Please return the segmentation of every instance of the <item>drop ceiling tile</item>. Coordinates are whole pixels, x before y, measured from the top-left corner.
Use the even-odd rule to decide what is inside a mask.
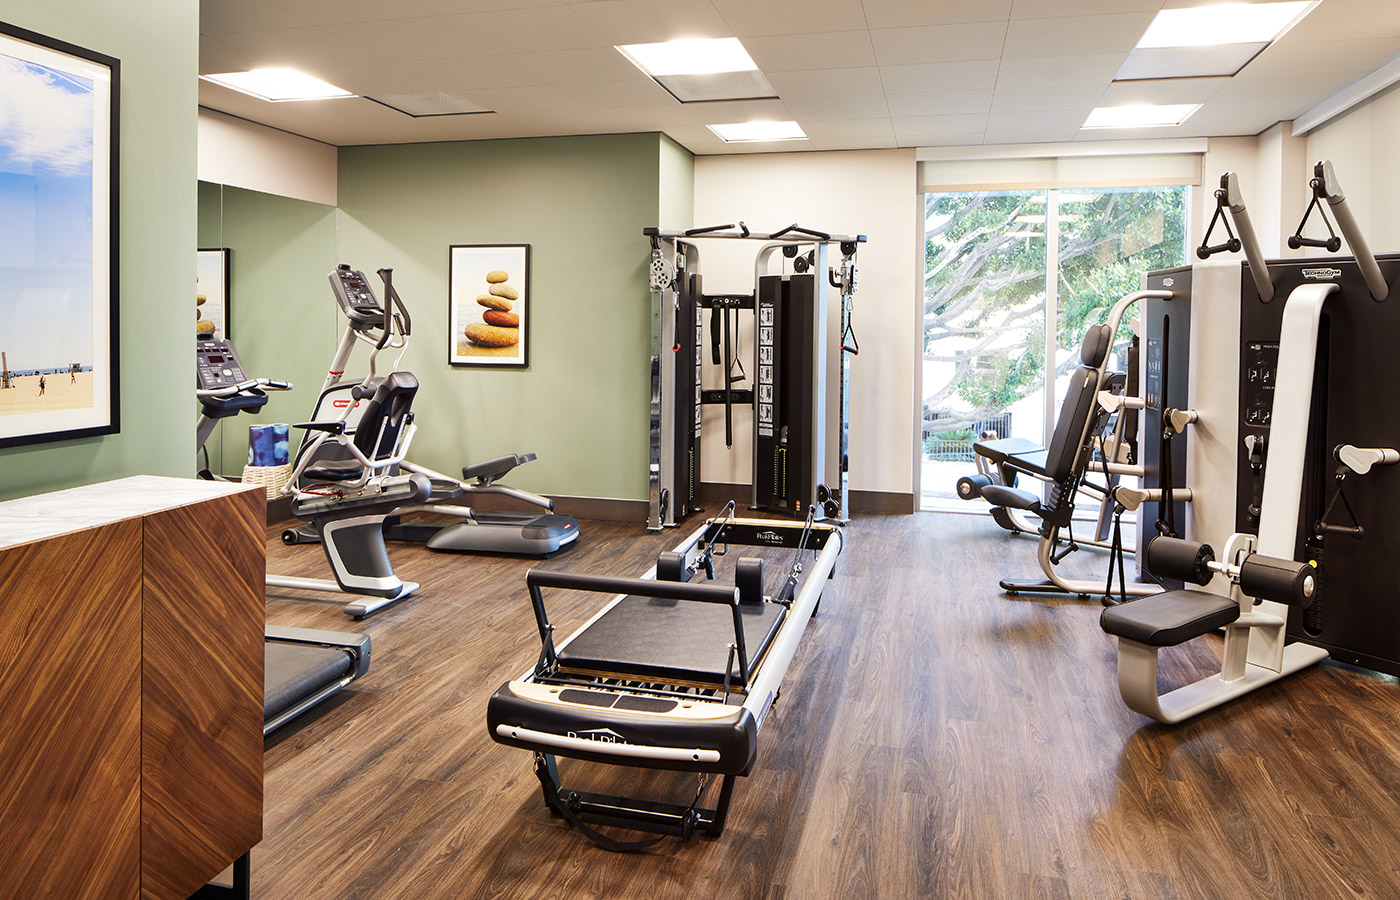
[[[438,89],[437,85],[397,63],[383,62],[373,62],[339,66],[308,66],[304,68],[307,73],[358,95],[381,93],[399,93]]]
[[[659,42],[683,38],[719,38],[733,36],[734,32],[709,2],[656,2],[652,0],[609,0],[605,2],[578,3],[571,8],[611,44]]]
[[[989,145],[1055,143],[1073,140],[1079,130],[1077,126],[1029,125],[1021,125],[1007,128],[989,129],[984,133],[983,143]]]
[[[1113,106],[1143,104],[1175,104],[1207,102],[1229,82],[1229,78],[1184,78],[1152,81],[1121,82],[1108,85],[1101,98],[1094,106]]]
[[[804,0],[800,3],[758,2],[751,0],[712,0],[713,5],[736,35],[740,37],[865,29],[867,25],[860,0]]]
[[[1073,134],[1079,130],[1092,108],[1087,106],[1077,110],[1052,110],[1017,112],[994,112],[988,115],[987,129],[988,133],[1012,131],[1018,128],[1051,130],[1069,128]]]
[[[448,58],[491,54],[493,50],[454,27],[441,18],[431,16],[390,21],[357,23],[325,26],[328,32],[398,62],[423,59]]]
[[[320,25],[402,19],[430,16],[430,12],[411,0],[394,0],[390,3],[383,0],[271,0],[279,7],[313,24]],[[244,0],[236,0],[240,5]]]
[[[199,43],[199,74],[207,74],[246,71],[254,67],[257,59],[248,52],[232,46],[216,38],[201,35]]]
[[[744,38],[742,42],[761,71],[765,73],[810,70],[815,65],[831,68],[866,67],[874,65],[875,58],[867,31],[779,35]]]
[[[1056,85],[1039,87],[1029,86],[1002,89],[998,88],[993,99],[991,108],[993,112],[1019,112],[1028,111],[1090,108],[1105,104],[1100,101],[1105,89],[1103,84],[1092,85]]]
[[[1346,72],[1360,74],[1370,72],[1400,52],[1400,41],[1386,37],[1341,41],[1313,42],[1280,41],[1268,47],[1246,66],[1240,75],[1259,76],[1288,75],[1307,73]]]
[[[1283,41],[1313,42],[1369,38],[1384,36],[1400,36],[1400,5],[1389,0],[1325,0],[1284,36]]]
[[[494,110],[501,115],[516,115],[553,110],[576,109],[574,104],[557,86],[539,86],[487,87],[463,93],[474,101]]]
[[[564,0],[416,0],[418,5],[437,15],[464,14],[465,13],[524,9],[529,8],[561,7],[565,5]]]
[[[782,100],[727,101],[685,104],[672,104],[676,116],[689,124],[722,124],[762,120],[790,121],[793,117]]]
[[[873,66],[860,67],[786,71],[767,74],[768,80],[782,98],[811,98],[868,95],[882,92],[884,88],[878,68]]]
[[[850,137],[836,136],[824,138],[812,137],[810,142],[814,150],[825,151],[833,151],[879,149],[895,149],[898,145],[894,136],[872,136]]]
[[[1302,73],[1247,77],[1241,73],[1222,87],[1212,99],[1212,104],[1217,100],[1225,104],[1253,103],[1261,114],[1266,112],[1271,119],[1264,128],[1276,121],[1290,120],[1354,80],[1353,76],[1347,73]]]
[[[628,81],[593,83],[573,83],[557,85],[553,88],[570,107],[578,109],[603,108],[668,107],[677,103],[664,88],[647,78],[639,77]]]
[[[969,133],[955,134],[927,133],[897,134],[897,145],[902,148],[913,147],[933,147],[978,145],[983,143],[984,137],[981,131]]]
[[[982,60],[885,66],[880,66],[880,75],[887,94],[947,91],[992,90],[998,83],[998,62],[995,58]]]
[[[1116,76],[1116,80],[1156,80],[1179,77],[1231,77],[1239,71],[1267,46],[1264,42],[1221,44],[1193,47],[1168,47],[1138,48],[1133,50]]]
[[[1075,56],[1031,57],[1001,60],[996,82],[997,88],[1034,87],[1052,85],[1073,85],[1096,84],[1101,86],[1109,83],[1121,67],[1128,54],[1123,53],[1087,54]]]
[[[311,23],[265,0],[200,0],[200,14],[199,25],[201,34],[216,35],[245,31],[256,31],[303,26]]]
[[[784,104],[792,116],[800,121],[862,119],[873,117],[888,117],[885,95],[881,94],[856,97],[818,98],[794,99],[785,97]]]
[[[1094,16],[1114,13],[1145,12],[1154,13],[1163,7],[1163,0],[1014,0],[1011,19],[1044,18],[1074,16]],[[1186,5],[1199,5],[1194,0]]]
[[[1005,21],[1011,16],[1012,0],[941,0],[937,3],[926,0],[864,0],[863,4],[868,27],[874,29],[946,24]]]
[[[405,68],[424,76],[443,88],[470,93],[472,89],[552,85],[572,82],[584,84],[646,78],[618,52],[609,47],[597,49],[500,55],[452,59],[411,61],[404,63]]]
[[[902,141],[908,136],[926,137],[931,135],[938,136],[947,135],[976,134],[980,136],[985,130],[988,116],[984,114],[954,115],[907,116],[892,116],[892,123],[896,134]]]
[[[878,137],[894,139],[894,131],[889,117],[882,117],[828,120],[807,120],[799,118],[799,123],[811,140],[863,137]]]
[[[870,34],[878,62],[882,67],[913,64],[978,60],[992,60],[1001,56],[1007,29],[1005,21],[984,23],[924,26],[919,27],[871,30]]]
[[[298,67],[339,64],[348,61],[382,61],[383,57],[376,52],[358,46],[319,27],[302,27],[228,34],[223,36],[222,40],[254,57],[260,66],[285,66]]]
[[[989,90],[973,91],[944,91],[887,95],[889,113],[894,116],[927,116],[977,114],[985,115],[990,109],[994,98],[994,92]]]
[[[544,51],[610,47],[610,43],[569,7],[529,8],[444,16],[445,20],[472,38],[491,48],[494,54],[512,54]]]
[[[1007,29],[1003,57],[1013,58],[1129,52],[1137,45],[1154,16],[1150,12],[1034,19],[1012,19]]]

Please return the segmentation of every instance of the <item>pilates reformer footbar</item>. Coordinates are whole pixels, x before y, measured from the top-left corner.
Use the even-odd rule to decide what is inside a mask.
[[[1315,372],[1319,355],[1324,306],[1331,297],[1344,293],[1338,280],[1309,280],[1294,287],[1285,301],[1269,413],[1258,417],[1269,432],[1258,536],[1237,532],[1227,541],[1223,563],[1216,563],[1210,547],[1198,543],[1154,541],[1148,551],[1148,565],[1163,574],[1205,586],[1217,573],[1226,575],[1234,586],[1229,596],[1192,590],[1172,591],[1105,610],[1101,617],[1102,629],[1119,640],[1119,690],[1129,708],[1165,723],[1179,722],[1328,657],[1328,650],[1301,640],[1287,642],[1288,607],[1309,608],[1317,603],[1320,576],[1311,563],[1296,562],[1308,462],[1310,425],[1325,435],[1326,426],[1313,423]],[[1160,695],[1157,686],[1157,663],[1160,647],[1177,645],[1221,627],[1226,628],[1221,672]],[[1314,196],[1328,201],[1353,253],[1371,300],[1384,301],[1390,290],[1354,221],[1329,163],[1321,162],[1315,167]],[[1344,444],[1333,452],[1345,470],[1358,474],[1400,460],[1394,448],[1359,448]],[[1249,260],[1263,303],[1273,296],[1274,281],[1264,260]],[[1308,524],[1317,538],[1340,531],[1357,537],[1362,531],[1353,518],[1352,526],[1327,528],[1325,521]],[[1326,277],[1339,279],[1343,272],[1327,268]]]
[[[597,834],[585,819],[687,837],[694,833],[719,834],[724,826],[735,776],[747,774],[755,763],[759,736],[804,631],[817,606],[842,544],[841,529],[809,518],[805,523],[725,517],[708,520],[640,579],[530,570],[527,581],[542,647],[533,669],[501,687],[488,702],[487,727],[495,741],[533,751],[547,806],[608,849],[637,849],[645,844],[622,844]],[[621,765],[699,773],[703,785],[689,806],[571,791],[560,784],[555,756]],[[556,644],[542,592],[556,588],[615,594],[612,600],[569,638]],[[795,558],[766,597],[763,559],[739,558],[732,582],[685,581],[722,558],[721,543],[730,553],[736,545],[793,550]],[[711,809],[698,807],[708,777],[721,777],[718,801]],[[682,580],[663,580],[663,572]]]

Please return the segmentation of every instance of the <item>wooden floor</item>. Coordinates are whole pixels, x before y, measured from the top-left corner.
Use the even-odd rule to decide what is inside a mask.
[[[264,839],[252,856],[256,900],[335,898],[646,898],[1303,898],[1400,897],[1400,686],[1391,678],[1330,664],[1305,671],[1184,726],[1161,727],[1125,709],[1116,692],[1114,643],[1097,627],[1098,603],[1002,595],[998,577],[1034,574],[1034,542],[1001,531],[986,517],[926,514],[859,518],[761,737],[757,769],[738,783],[727,829],[718,839],[665,840],[646,853],[618,855],[599,850],[544,808],[528,753],[492,743],[484,726],[486,699],[501,683],[528,670],[539,650],[523,580],[529,566],[611,574],[639,574],[681,535],[649,536],[640,526],[585,522],[577,546],[546,562],[443,555],[401,545],[390,548],[401,576],[422,582],[420,594],[360,624],[347,619],[336,602],[281,591],[268,595],[269,623],[365,631],[373,636],[373,671],[328,710],[268,742]],[[622,794],[643,786],[673,801],[694,794],[695,778],[564,762],[563,777]],[[1163,681],[1194,679],[1218,663],[1219,641],[1211,636],[1164,655]],[[283,547],[269,530],[269,570],[287,574],[323,575],[319,549]],[[565,635],[597,608],[596,598],[562,595],[550,607]],[[1072,563],[1097,573],[1104,557],[1085,550]]]

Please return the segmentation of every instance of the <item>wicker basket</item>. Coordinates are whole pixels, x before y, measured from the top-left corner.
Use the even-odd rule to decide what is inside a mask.
[[[269,500],[275,499],[281,495],[282,489],[288,481],[291,471],[290,463],[276,466],[260,466],[246,465],[243,470],[241,480],[243,484],[256,484],[264,487]]]

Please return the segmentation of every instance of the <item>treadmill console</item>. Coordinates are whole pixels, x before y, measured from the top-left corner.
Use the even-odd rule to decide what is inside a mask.
[[[365,275],[360,271],[351,269],[348,264],[340,264],[328,275],[332,288],[341,309],[356,329],[362,331],[383,326],[385,311],[378,301]]]
[[[238,356],[231,342],[225,339],[199,340],[196,346],[198,389],[207,390],[230,386],[249,380]]]

